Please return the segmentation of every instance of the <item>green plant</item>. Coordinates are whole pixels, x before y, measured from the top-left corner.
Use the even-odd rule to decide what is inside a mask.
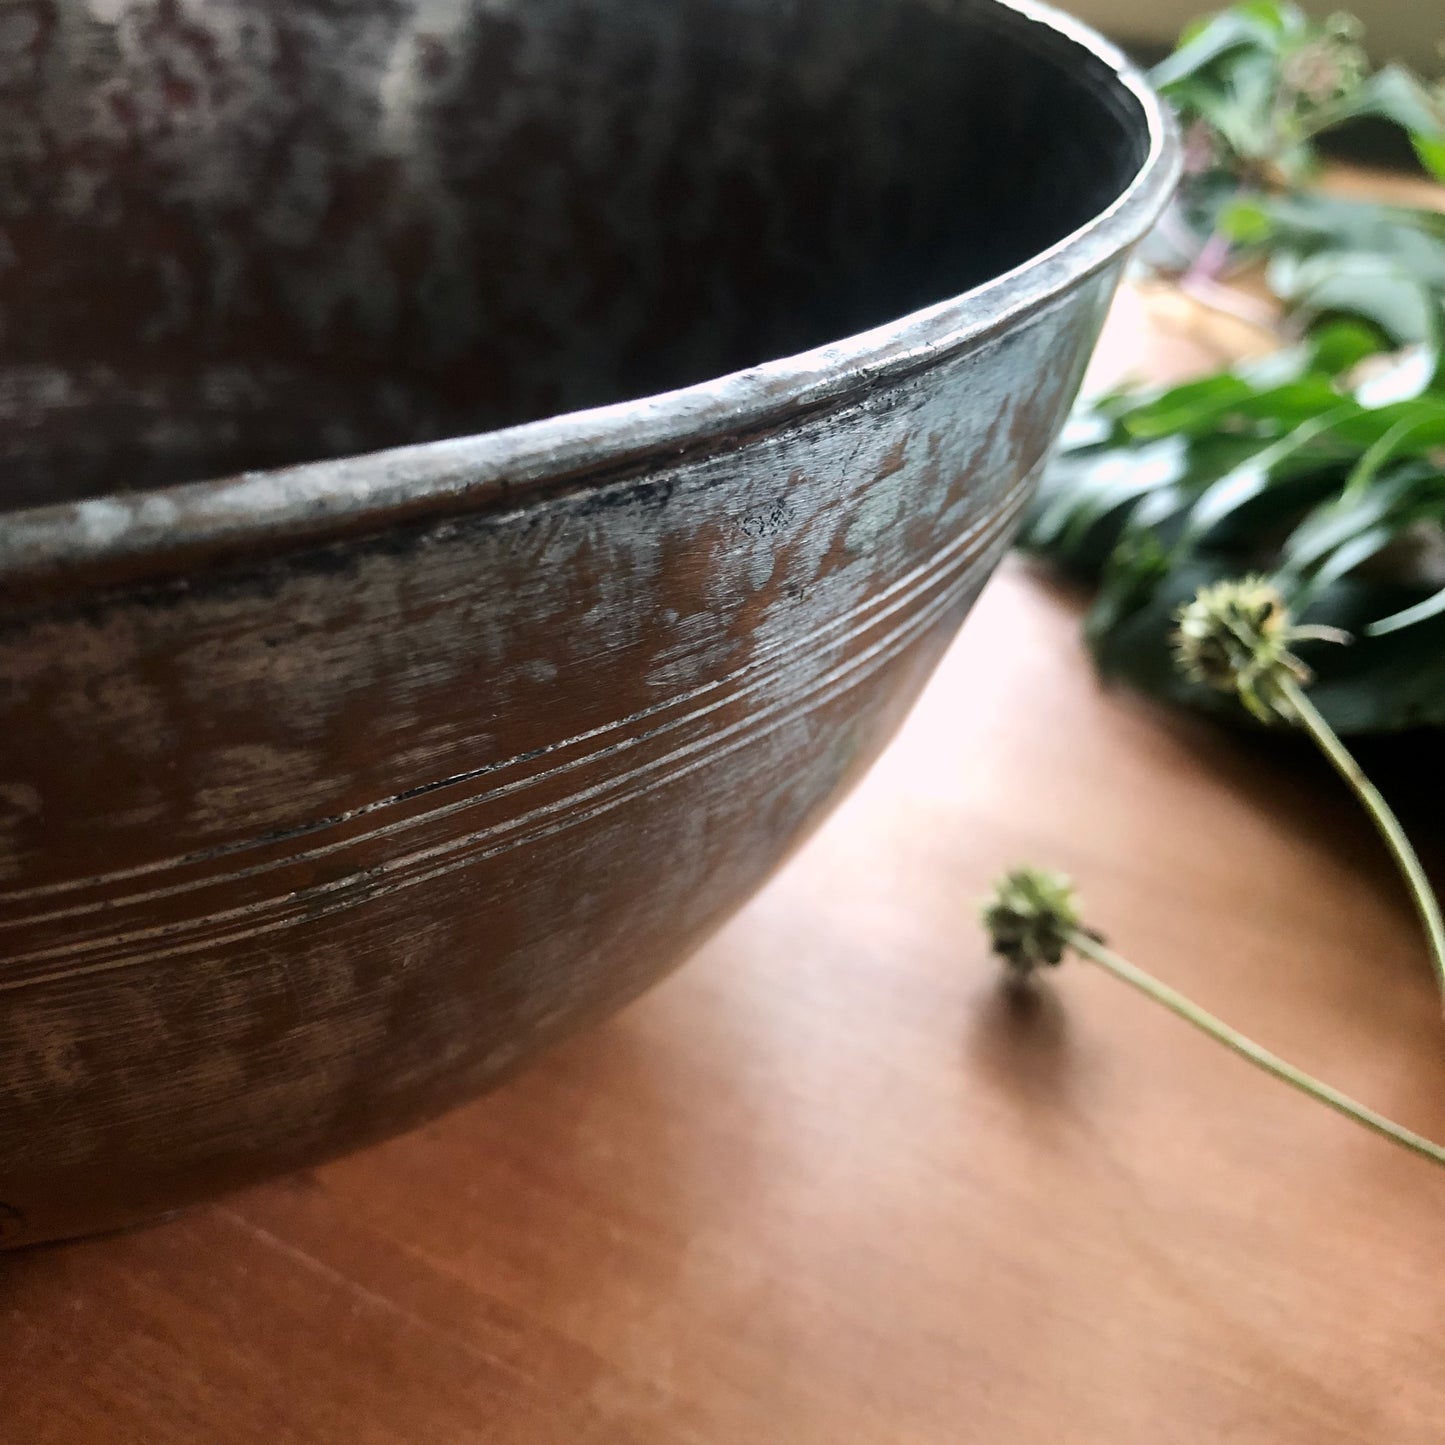
[[[1168,643],[1175,613],[1202,585],[1250,572],[1267,573],[1297,616],[1353,634],[1352,648],[1305,652],[1318,674],[1314,703],[1333,729],[1345,735],[1445,724],[1445,214],[1346,200],[1308,188],[1318,168],[1317,137],[1348,119],[1374,114],[1406,127],[1423,162],[1439,175],[1445,167],[1442,95],[1399,67],[1370,71],[1352,21],[1311,22],[1294,6],[1251,0],[1198,24],[1154,75],[1185,123],[1191,162],[1178,200],[1151,243],[1149,258],[1211,304],[1230,305],[1224,280],[1240,267],[1258,267],[1282,307],[1281,349],[1261,360],[1167,388],[1128,385],[1077,408],[1024,528],[1022,544],[1099,588],[1085,630],[1101,670],[1169,699],[1239,715],[1236,703],[1172,668]]]
[[[1307,187],[1320,172],[1319,140],[1342,125],[1369,117],[1394,123],[1409,133],[1422,166],[1445,180],[1445,90],[1430,86],[1400,64],[1373,70],[1362,47],[1362,25],[1341,13],[1315,22],[1296,5],[1275,0],[1248,0],[1201,19],[1184,30],[1173,54],[1152,71],[1151,80],[1177,112],[1185,133],[1185,176],[1163,240],[1182,243],[1183,260],[1218,272],[1228,263],[1230,246],[1259,246],[1282,241],[1272,225],[1272,199]]]

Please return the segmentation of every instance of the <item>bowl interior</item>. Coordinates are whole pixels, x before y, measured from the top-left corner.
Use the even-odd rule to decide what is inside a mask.
[[[0,47],[0,507],[11,508],[215,476],[488,429],[675,387],[842,337],[966,290],[1047,248],[1106,207],[1139,171],[1148,146],[1142,115],[1098,60],[1046,27],[981,0],[366,0],[37,0],[6,12]]]

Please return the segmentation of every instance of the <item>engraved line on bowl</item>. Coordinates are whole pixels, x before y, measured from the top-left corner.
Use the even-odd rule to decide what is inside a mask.
[[[782,656],[787,656],[810,646],[830,632],[881,606],[890,596],[939,562],[951,548],[966,545],[973,537],[992,528],[991,518],[983,516],[942,548],[854,610],[830,619],[812,631],[795,638],[781,638],[759,649],[744,666],[722,678],[668,697],[649,707],[569,737],[510,757],[413,787],[336,814],[268,834],[204,848],[107,873],[0,892],[0,903],[13,903],[65,893],[204,862],[341,825],[367,814],[565,749],[692,700],[746,676]],[[1,928],[112,906],[111,901],[102,899],[76,908],[18,919],[0,919]],[[1035,462],[1016,485],[1027,485],[1039,465]]]
[[[16,902],[80,889],[215,859],[353,821],[357,817],[530,761],[644,719],[708,693],[755,672],[779,655],[789,655],[883,604],[890,595],[939,562],[952,547],[962,546],[991,524],[985,516],[939,551],[853,610],[829,619],[811,632],[793,638],[782,638],[759,649],[742,667],[724,677],[663,699],[658,703],[580,733],[470,770],[465,770],[317,820],[230,843],[212,846],[105,874],[65,880],[24,889],[0,891],[0,902]],[[0,928],[33,923],[170,894],[150,893],[119,900],[104,899],[70,909],[16,919],[0,919]],[[305,855],[291,855],[268,866],[283,866]],[[416,819],[423,822],[432,814],[421,814]],[[205,886],[211,879],[201,879],[198,886]]]
[[[951,553],[974,542],[985,547],[995,531],[1012,520],[1017,492],[1032,480],[1032,467],[1010,495],[1004,514],[984,517],[858,608],[835,616],[802,637],[766,645],[734,672],[577,735],[383,798],[322,820],[278,833],[100,875],[0,894],[0,904],[121,881],[198,862],[210,862],[235,853],[339,825],[432,792],[506,770],[628,726],[760,673],[769,663],[814,645],[841,627],[849,628],[835,643],[843,646],[863,629],[913,600],[911,594],[884,606],[901,589],[918,582],[914,592],[925,590],[947,562]],[[0,930],[32,926],[149,902],[319,859],[342,849],[425,824],[492,797],[545,780],[558,773],[586,765],[618,748],[629,748],[662,732],[683,726],[768,684],[770,673],[726,695],[644,733],[509,784],[317,848],[265,861],[225,875],[210,875],[118,898],[101,898],[19,917],[0,917]]]
[[[926,633],[934,622],[958,601],[978,576],[978,569],[968,569],[926,607],[905,621],[893,633],[822,680],[827,685],[790,712],[772,718],[765,726],[746,729],[719,750],[709,746],[726,733],[712,735],[644,766],[519,817],[404,858],[388,862],[299,896],[287,895],[239,911],[253,915],[277,904],[300,903],[300,911],[220,935],[196,938],[142,955],[123,955],[17,979],[0,980],[1,993],[142,965],[246,940],[286,928],[299,918],[310,921],[383,897],[573,828],[725,757],[857,685]],[[443,860],[429,870],[408,874],[382,886],[371,886],[358,896],[338,898],[325,910],[312,907],[312,899],[351,888],[365,878],[389,875],[410,864],[435,858]],[[550,825],[520,834],[458,858],[450,855],[497,834],[560,811],[566,815]],[[616,793],[617,786],[700,748],[708,748],[704,755],[639,787]],[[49,961],[54,951],[9,961],[13,964]],[[603,801],[583,811],[570,811],[577,803],[601,796]],[[225,914],[199,921],[205,926],[225,919]]]
[[[383,886],[370,888],[362,896],[338,898],[327,909],[306,908],[300,916],[307,922],[379,899],[568,830],[672,782],[746,746],[755,737],[776,730],[807,709],[799,709],[799,713],[773,720],[769,725],[732,743],[640,788],[615,795],[586,810],[568,814],[554,823],[457,858],[451,858],[426,871],[405,876]],[[246,941],[285,929],[297,920],[293,914],[216,936],[207,936],[144,955],[114,958],[12,981],[0,982],[0,993],[120,970]],[[875,667],[842,682],[817,699],[821,702],[841,694],[875,671]],[[917,628],[879,662],[881,666],[912,643],[926,628]],[[947,600],[954,602],[961,589],[955,586]],[[355,876],[345,883],[355,884]]]
[[[213,874],[119,898],[106,898],[26,916],[0,919],[0,929],[32,926],[126,908],[233,882],[291,866],[316,861],[340,851],[420,827],[546,781],[649,742],[764,689],[776,680],[777,672],[764,674],[707,704],[652,728],[555,766],[414,815],[295,854],[282,856],[225,874]],[[855,624],[829,644],[839,648],[928,591],[947,569],[949,548],[940,550],[931,560],[938,563],[918,585],[887,607],[862,615],[847,611],[830,623],[832,630],[842,621]],[[999,529],[1011,522],[1016,508],[1011,507],[991,521],[986,529],[973,529],[965,540],[979,543],[968,555],[986,546]],[[561,742],[448,781],[468,780],[494,773],[522,759],[552,754],[567,745]],[[758,671],[748,665],[705,689],[713,692],[722,684]],[[593,735],[611,732],[631,719],[593,729]]]
[[[320,858],[397,832],[413,829],[586,765],[618,751],[628,749],[683,726],[768,685],[777,674],[769,673],[711,702],[651,729],[548,769],[371,830],[225,874],[212,874],[118,898],[103,898],[39,913],[0,919],[0,929],[14,929],[107,912],[228,883]],[[759,672],[757,656],[725,677],[579,735],[352,810],[344,817],[351,820],[406,797],[413,797],[501,771],[516,764],[558,752],[574,743],[604,734]],[[1010,516],[967,531],[898,582],[927,569],[931,572],[918,586],[886,608],[861,608],[839,614],[800,640],[800,646],[847,623],[854,624],[832,644],[841,646],[927,589],[947,562],[946,554],[977,538],[985,546],[989,535]],[[100,883],[144,871],[136,869],[82,881]],[[209,862],[223,855],[223,849],[204,857]],[[202,861],[200,854],[175,862]],[[224,850],[224,855],[240,850],[234,846]]]
[[[714,738],[747,728],[752,721],[770,716],[821,687],[838,673],[834,672],[813,676],[802,687],[778,695],[770,704],[718,733],[702,738],[593,786],[462,838],[443,841],[321,885],[257,900],[208,915],[40,949],[7,960],[10,967],[103,952],[110,947],[183,935],[196,929],[258,914],[297,898],[306,906],[312,899],[349,888],[365,877],[400,869],[412,862],[436,856],[484,837],[522,826],[536,818],[566,808],[598,791],[621,787],[631,780],[706,745]],[[906,617],[901,627],[839,666],[846,668],[858,659],[866,659],[907,625]],[[499,788],[470,801],[480,804],[503,793]],[[954,571],[975,559],[971,554],[955,561]],[[1008,516],[1004,513],[995,534],[1007,524]]]

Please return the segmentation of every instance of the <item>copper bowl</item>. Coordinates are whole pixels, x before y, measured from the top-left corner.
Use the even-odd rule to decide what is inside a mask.
[[[750,895],[867,766],[901,719],[1001,553],[1077,385],[1127,251],[1160,210],[1176,171],[1171,133],[1154,98],[1110,47],[1045,7],[985,0],[583,0],[37,0],[8,7],[0,40],[0,1135],[0,1232],[13,1244],[111,1227],[380,1138],[473,1096],[542,1047],[646,988]]]

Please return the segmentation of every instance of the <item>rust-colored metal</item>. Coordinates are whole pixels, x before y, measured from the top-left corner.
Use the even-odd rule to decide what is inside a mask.
[[[0,1243],[12,1245],[118,1225],[399,1130],[479,1091],[557,1036],[644,989],[755,889],[884,745],[1001,553],[1083,369],[1124,257],[1172,183],[1172,143],[1154,101],[1109,49],[1048,11],[981,0],[688,0],[368,0],[33,0],[0,15],[0,751]]]

